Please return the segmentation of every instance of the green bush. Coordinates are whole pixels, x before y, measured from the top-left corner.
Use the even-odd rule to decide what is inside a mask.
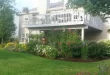
[[[21,52],[26,52],[27,48],[27,45],[25,44],[16,44],[16,51]]]
[[[61,46],[61,49],[59,51],[59,56],[69,58],[70,56],[71,58],[73,53],[71,48],[70,46],[72,46],[70,44],[68,45],[65,43],[63,43],[59,46]]]
[[[86,41],[85,40],[82,44],[81,53],[81,58],[85,60],[89,59],[88,58],[88,45]]]
[[[58,52],[56,48],[46,45],[38,45],[38,43],[34,49],[34,51],[35,51],[37,55],[42,56],[43,56],[54,59],[55,58],[58,56]]]
[[[6,44],[4,43],[5,44],[0,44],[0,48],[4,48]]]
[[[30,40],[30,42],[26,44],[27,46],[27,52],[31,53],[35,53],[34,49],[36,46],[37,42],[32,40]]]
[[[4,48],[9,51],[24,52],[26,51],[26,47],[28,47],[24,44],[19,44],[15,42],[9,42],[11,43],[7,43]]]
[[[72,55],[72,57],[76,58],[80,58],[81,56],[82,43],[75,43],[71,45]]]
[[[100,42],[90,41],[92,42],[88,42],[88,56],[91,58],[104,58],[104,57],[106,54],[106,45],[104,43]]]
[[[71,47],[73,44],[74,43],[80,42],[81,41],[79,36],[78,35],[78,31],[72,30],[58,31],[55,30],[46,32],[45,31],[46,35],[45,36],[48,40],[48,45],[52,46],[58,49],[59,56],[62,57],[66,57],[67,58],[75,56],[73,54],[73,49]],[[76,54],[77,56],[77,53]]]
[[[16,47],[17,44],[13,42],[9,42],[9,44],[8,42],[4,48],[9,51],[16,51],[17,50]]]
[[[30,41],[29,39],[29,43],[27,43],[27,51],[30,53],[35,53],[34,49],[35,49],[37,44],[41,45],[42,44],[41,39],[44,35],[43,33],[39,34],[35,34],[37,35],[33,34],[30,34],[29,37]]]
[[[84,59],[93,58],[94,59],[95,58],[99,58],[97,59],[102,58],[100,59],[107,57],[107,55],[109,55],[110,46],[109,43],[107,43],[100,41],[102,42],[90,41],[84,41],[86,42],[72,43],[71,46],[66,47],[65,45],[65,49],[68,49],[67,55],[69,52],[73,54],[71,55],[75,58],[78,58],[76,57]]]
[[[36,44],[36,48],[35,46],[34,51],[37,55],[41,56],[45,56],[45,50],[46,52],[45,47],[45,45],[42,45]]]
[[[110,57],[110,40],[102,40],[98,42],[104,43],[106,48],[105,49],[108,57],[109,55]]]
[[[46,55],[46,57],[54,59],[55,58],[58,56],[58,52],[56,48],[48,46],[46,46],[45,49],[46,53],[45,51]]]

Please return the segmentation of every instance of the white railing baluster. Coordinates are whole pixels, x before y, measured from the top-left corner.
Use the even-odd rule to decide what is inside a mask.
[[[85,15],[84,10],[80,9],[76,10],[78,9],[72,10],[73,9],[70,9],[66,10],[53,13],[47,14],[45,14],[37,15],[33,17],[34,16],[29,16],[29,21],[27,23],[30,25],[25,25],[30,27],[33,26],[37,26],[35,27],[40,26],[38,27],[43,26],[41,27],[46,26],[59,26],[74,25],[80,25],[84,24],[98,29],[102,29],[102,26],[101,26],[103,22],[102,21],[98,16],[94,17],[88,14],[86,14]]]

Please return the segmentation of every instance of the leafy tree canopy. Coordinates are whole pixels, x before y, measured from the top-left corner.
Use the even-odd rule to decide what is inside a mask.
[[[2,41],[2,43],[9,39],[15,32],[16,26],[15,28],[14,19],[15,12],[14,5],[14,0],[0,0],[0,44]]]
[[[105,15],[110,15],[110,0],[68,0],[67,6],[70,8],[78,8],[82,7],[86,10],[85,11],[90,13],[94,15],[100,15],[101,17],[105,17]]]

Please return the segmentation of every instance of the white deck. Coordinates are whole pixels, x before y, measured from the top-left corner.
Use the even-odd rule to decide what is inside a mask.
[[[74,10],[70,9],[66,10],[61,11],[48,14],[33,16],[29,16],[29,18],[28,22],[24,23],[23,26],[23,27],[28,28],[40,27],[44,27],[59,26],[66,26],[70,25],[69,26],[73,25],[77,25],[75,26],[80,25],[86,25],[94,28],[100,30],[102,30],[102,27],[103,23],[101,19],[99,18],[101,17],[96,16],[94,17],[90,15],[85,14],[83,9]]]

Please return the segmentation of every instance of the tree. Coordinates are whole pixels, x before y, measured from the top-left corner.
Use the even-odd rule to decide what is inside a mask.
[[[94,15],[98,15],[102,17],[106,17],[106,15],[110,15],[110,0],[68,0],[67,6],[70,8],[78,8],[83,7],[86,11],[86,12],[90,13]]]
[[[14,23],[14,19],[15,11],[13,4],[14,6],[14,0],[0,0],[0,43],[6,42],[11,36],[15,33],[16,27]]]

